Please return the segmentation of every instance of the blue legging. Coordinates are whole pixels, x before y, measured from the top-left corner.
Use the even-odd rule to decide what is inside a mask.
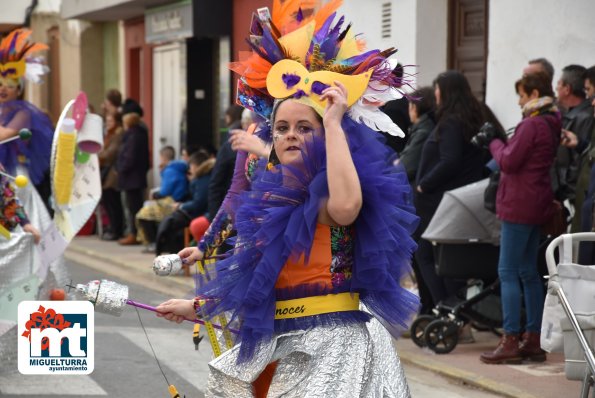
[[[544,297],[543,286],[537,268],[537,260],[540,234],[539,227],[535,225],[519,224],[502,221],[500,255],[498,267],[498,272],[501,283],[501,295],[504,320],[503,328],[506,334],[518,334],[521,329],[520,321],[521,309],[521,284],[523,289],[527,322],[525,330],[533,332],[540,332]]]

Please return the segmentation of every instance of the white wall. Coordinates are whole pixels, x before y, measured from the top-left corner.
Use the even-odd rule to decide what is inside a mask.
[[[417,26],[415,31],[415,35],[417,39],[416,46],[416,60],[418,76],[417,81],[418,87],[421,86],[431,85],[436,76],[447,69],[447,42],[448,38],[447,21],[448,0],[417,0]],[[414,31],[409,33],[413,35]]]
[[[397,47],[398,51],[394,56],[402,65],[409,65],[416,64],[416,0],[345,0],[342,7],[338,11],[338,15],[345,15],[346,21],[353,24],[351,29],[355,33],[362,33],[367,45],[367,49],[386,49],[390,47]],[[391,38],[382,38],[382,29],[381,25],[382,13],[382,4],[391,2],[392,16]]]
[[[30,2],[22,1],[23,2],[5,1],[0,6],[2,6],[2,12],[0,12],[0,24],[14,25],[18,25],[23,23],[25,19],[26,10]]]
[[[347,20],[353,22],[353,31],[357,33],[363,33],[369,49],[395,47],[399,50],[394,56],[401,64],[415,66],[408,69],[410,73],[416,73],[414,86],[429,85],[438,74],[446,69],[447,51],[447,0],[345,0],[343,5],[339,10],[339,14],[344,14]],[[382,4],[391,2],[392,14],[392,27],[390,39],[382,38],[381,29]]]
[[[486,101],[501,121],[505,128],[513,126],[520,120],[520,112],[514,87],[514,82],[521,77],[522,71],[528,60],[541,57],[547,58],[555,66],[554,86],[560,75],[560,70],[565,66],[571,64],[580,64],[588,68],[595,64],[595,26],[593,19],[595,12],[595,0],[575,0],[571,2],[562,2],[558,0],[491,0],[490,4],[489,17],[489,31],[487,77],[487,96]]]

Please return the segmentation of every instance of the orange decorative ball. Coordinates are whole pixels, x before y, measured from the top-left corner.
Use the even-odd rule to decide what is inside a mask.
[[[52,289],[50,292],[50,300],[55,301],[60,301],[64,300],[66,295],[64,289]]]

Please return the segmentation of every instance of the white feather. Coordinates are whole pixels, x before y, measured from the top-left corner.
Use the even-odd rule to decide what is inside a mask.
[[[388,86],[377,82],[370,82],[366,90],[361,98],[367,101],[375,103],[381,103],[383,104],[387,102],[401,98],[403,95],[400,91],[393,87]]]
[[[393,136],[405,137],[405,135],[401,129],[390,119],[390,117],[380,110],[379,110],[377,106],[363,104],[362,99],[360,99],[348,111],[350,117],[357,122],[364,124],[374,130],[387,133]]]
[[[39,83],[42,81],[41,76],[49,72],[49,68],[45,65],[40,63],[34,62],[27,62],[25,72],[25,79],[34,83]]]

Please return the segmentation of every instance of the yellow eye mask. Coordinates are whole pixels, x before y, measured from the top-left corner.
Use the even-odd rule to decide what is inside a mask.
[[[8,78],[17,79],[23,76],[25,72],[26,64],[24,61],[18,61],[14,62],[8,62],[4,64],[0,63],[0,78]]]
[[[279,99],[293,96],[296,100],[312,107],[322,116],[325,108],[325,102],[319,100],[323,90],[333,85],[335,81],[341,82],[346,88],[348,93],[347,104],[350,108],[364,93],[367,87],[373,71],[373,67],[362,74],[354,75],[349,75],[328,71],[320,71],[310,72],[301,64],[293,60],[284,59],[274,64],[271,68],[266,78],[267,89],[270,95]]]

